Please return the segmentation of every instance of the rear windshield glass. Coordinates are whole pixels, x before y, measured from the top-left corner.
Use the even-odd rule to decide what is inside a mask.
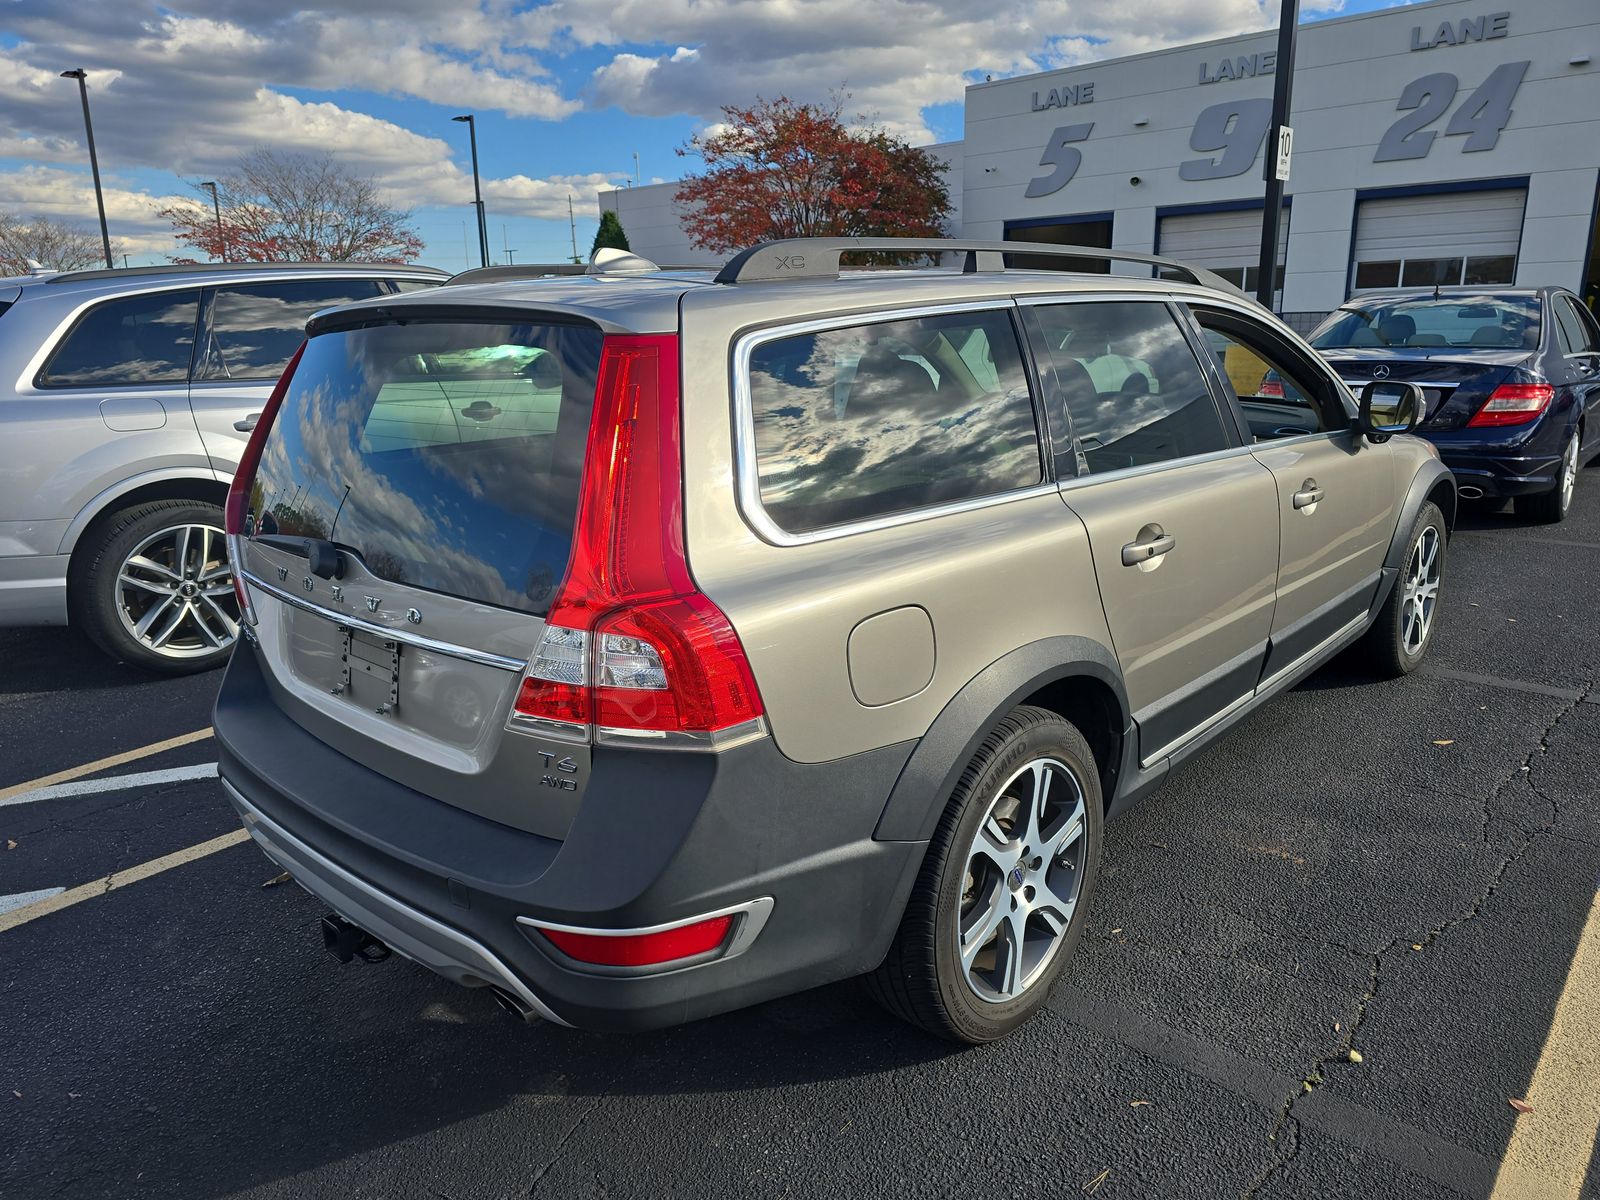
[[[264,447],[247,517],[250,533],[323,538],[354,554],[379,578],[543,616],[567,564],[602,339],[599,329],[587,326],[414,323],[323,334],[310,340]]]
[[[1377,300],[1354,299],[1335,312],[1311,335],[1310,342],[1316,349],[1373,348],[1537,349],[1539,339],[1539,303],[1535,296],[1502,294],[1456,295],[1436,297],[1428,295]]]

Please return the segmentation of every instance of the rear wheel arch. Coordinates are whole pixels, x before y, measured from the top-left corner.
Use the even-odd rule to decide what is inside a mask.
[[[987,667],[951,699],[919,741],[896,781],[874,834],[878,840],[923,841],[930,837],[960,776],[990,731],[1019,705],[1030,705],[1055,712],[1078,727],[1094,754],[1106,805],[1116,793],[1129,712],[1116,658],[1108,647],[1085,637],[1063,636],[1043,639],[1018,648]]]
[[[230,483],[225,480],[185,474],[153,479],[123,491],[111,491],[97,496],[76,518],[63,541],[62,552],[76,557],[90,539],[85,536],[114,517],[120,511],[155,501],[182,500],[213,504],[221,508],[225,503]]]

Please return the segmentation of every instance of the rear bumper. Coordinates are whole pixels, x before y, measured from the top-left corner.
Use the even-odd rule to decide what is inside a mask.
[[[1456,477],[1458,488],[1475,488],[1485,497],[1511,497],[1549,491],[1557,485],[1561,452],[1570,433],[1568,427],[1548,414],[1532,425],[1507,427],[1500,429],[1464,429],[1424,435],[1439,449],[1442,459]]]
[[[0,626],[57,626],[67,624],[67,573],[70,556],[44,555],[0,556]]]
[[[640,1029],[685,1022],[869,971],[887,952],[926,843],[873,841],[872,830],[910,749],[908,744],[826,764],[801,765],[784,758],[769,738],[717,754],[597,749],[583,805],[565,841],[539,837],[433,800],[352,761],[300,729],[270,700],[253,647],[241,641],[224,678],[214,717],[222,779],[230,799],[261,847],[333,910],[406,956],[461,984],[500,987],[551,1020],[581,1028]],[[741,952],[658,973],[620,975],[578,965],[557,952],[528,922],[596,929],[643,929],[768,899],[765,922]]]

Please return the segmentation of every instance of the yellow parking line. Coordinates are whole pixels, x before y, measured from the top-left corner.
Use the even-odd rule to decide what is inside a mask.
[[[0,801],[25,792],[75,779],[211,737],[213,733],[211,726],[202,729],[137,748],[39,778],[0,789]]]
[[[162,857],[100,878],[27,906],[0,914],[0,933],[84,901],[110,892],[249,840],[249,833],[241,828],[205,842],[179,850]]]
[[[1600,1022],[1600,896],[1597,892],[1578,944],[1525,1100],[1532,1110],[1518,1116],[1490,1200],[1579,1200],[1600,1127],[1600,1041],[1594,1033]]]

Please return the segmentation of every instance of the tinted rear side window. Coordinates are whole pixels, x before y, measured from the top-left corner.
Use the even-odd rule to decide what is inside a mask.
[[[860,325],[778,338],[756,346],[751,353],[749,378],[761,506],[786,531],[800,533],[1023,488],[1042,480],[1040,440],[1016,331],[1006,311],[981,311]]]
[[[100,304],[81,317],[51,357],[39,377],[40,386],[123,386],[188,382],[199,299],[198,289],[130,296]]]
[[[322,334],[310,341],[265,444],[246,519],[251,533],[325,538],[352,552],[379,578],[544,616],[567,565],[602,339],[594,327],[559,324],[510,325],[413,323]]]
[[[205,346],[196,366],[195,378],[206,380],[276,380],[303,339],[306,322],[318,310],[387,293],[378,279],[322,279],[244,285],[218,288],[213,296]]]
[[[1225,449],[1231,444],[1200,365],[1170,310],[1163,304],[1151,302],[1044,304],[1036,309],[1072,422],[1075,439],[1088,471],[1099,472],[1136,467]]]

